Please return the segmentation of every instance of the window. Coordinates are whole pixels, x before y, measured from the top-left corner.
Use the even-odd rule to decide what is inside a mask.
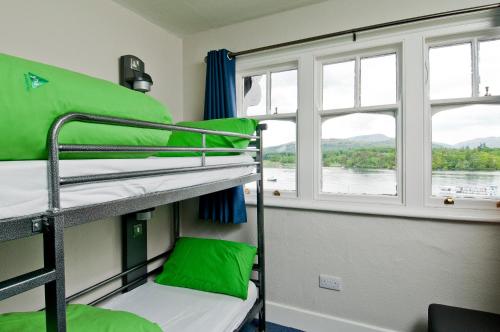
[[[467,16],[449,23],[440,19],[424,29],[409,26],[389,32],[377,31],[361,36],[355,42],[342,38],[238,58],[236,65],[238,115],[255,118],[269,125],[264,135],[264,188],[269,196],[265,204],[279,207],[381,215],[409,216],[430,219],[500,221],[500,82],[500,28],[491,26],[490,18]],[[256,199],[250,195],[248,202],[253,205]],[[255,194],[255,186],[246,189]]]
[[[397,78],[396,71],[397,71],[396,54],[390,54],[381,56],[371,57],[361,59],[361,71],[360,75],[361,85],[361,106],[369,106],[389,104],[396,104],[396,96],[397,86],[396,82]]]
[[[474,38],[458,44],[431,46],[429,50],[429,94],[431,111],[432,157],[431,196],[440,198],[449,197],[467,200],[496,200],[500,198],[500,100],[493,97],[500,94],[500,40],[482,40]]]
[[[298,73],[296,66],[291,67],[277,68],[270,69],[256,75],[242,75],[242,99],[242,106],[240,110],[240,115],[255,118],[268,125],[268,129],[264,136],[264,188],[276,196],[286,195],[290,193],[294,194],[296,190],[297,145],[296,146],[298,95]],[[255,193],[255,183],[246,186],[246,193]]]
[[[321,82],[322,106],[319,112],[321,120],[321,179],[320,188],[322,193],[333,194],[398,196],[398,170],[397,135],[399,107],[397,103],[397,66],[397,51],[394,52],[362,56],[355,56],[351,59],[330,63],[326,61],[321,64]]]
[[[430,77],[430,99],[436,99],[472,97],[472,73],[471,42],[462,44],[440,47],[434,47],[429,49]]]
[[[479,42],[479,60],[478,58],[480,84],[479,89],[479,96],[485,96],[500,95],[500,40],[487,40]]]
[[[257,75],[255,76],[245,77],[244,82],[245,96],[244,101],[244,105],[245,115],[249,117],[254,116],[264,115],[268,112],[266,111],[267,105],[267,82],[266,75]]]
[[[350,108],[354,107],[355,95],[355,60],[351,60],[339,63],[327,64],[323,66],[323,109],[335,109]]]

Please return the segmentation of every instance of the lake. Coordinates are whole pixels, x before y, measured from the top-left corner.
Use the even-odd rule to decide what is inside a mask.
[[[323,180],[323,192],[332,193],[373,194],[396,195],[396,173],[394,170],[376,169],[347,169],[339,167],[324,167],[322,174]],[[500,171],[433,171],[433,186],[432,184],[433,195],[440,196],[469,197],[500,198]],[[264,188],[267,190],[295,190],[295,169],[281,168],[265,168],[264,173]],[[253,184],[250,188],[256,188]]]

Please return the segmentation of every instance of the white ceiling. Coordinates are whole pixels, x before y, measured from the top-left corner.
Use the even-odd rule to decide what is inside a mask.
[[[328,0],[146,0],[112,0],[119,4],[142,16],[148,20],[172,32],[181,36],[248,20],[296,8],[326,1]]]

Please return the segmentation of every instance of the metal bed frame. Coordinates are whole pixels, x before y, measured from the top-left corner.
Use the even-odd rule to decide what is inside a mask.
[[[66,332],[66,304],[105,285],[146,267],[152,263],[169,256],[170,250],[87,288],[68,297],[65,292],[64,255],[64,229],[104,218],[122,215],[173,203],[173,225],[174,243],[180,236],[180,218],[179,201],[226,189],[247,183],[257,181],[257,202],[258,262],[252,269],[257,272],[258,280],[254,280],[259,290],[259,296],[242,323],[235,331],[240,331],[246,323],[259,316],[259,331],[265,331],[265,268],[264,245],[263,180],[263,155],[262,134],[266,127],[263,123],[257,127],[256,135],[247,135],[228,132],[209,130],[82,113],[69,113],[60,117],[53,123],[48,136],[48,183],[49,205],[48,210],[44,213],[0,220],[0,242],[18,239],[43,233],[43,252],[44,266],[40,269],[0,282],[0,301],[40,286],[45,286],[46,326],[48,332]],[[182,173],[247,166],[256,165],[256,173],[228,180],[224,180],[166,191],[156,192],[108,202],[69,208],[61,208],[60,198],[62,186]],[[197,152],[201,153],[201,166],[80,176],[60,177],[59,172],[60,153],[117,152]],[[151,129],[197,133],[201,135],[202,144],[201,148],[132,146],[59,144],[60,129],[69,122],[82,122]],[[206,156],[208,152],[246,153],[256,153],[255,163],[238,163],[210,166],[206,166]],[[255,147],[244,149],[206,147],[206,135],[228,136],[253,140]],[[95,300],[89,304],[95,305],[144,281],[150,276],[159,272],[162,267],[155,269]]]

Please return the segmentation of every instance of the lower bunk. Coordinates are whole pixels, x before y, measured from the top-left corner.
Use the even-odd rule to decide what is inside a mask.
[[[261,266],[254,261],[258,257],[257,248],[249,244],[222,240],[185,237],[179,237],[176,241],[173,249],[150,259],[127,270],[66,298],[66,303],[74,302],[82,296],[88,294],[117,279],[145,267],[163,257],[168,257],[162,267],[147,271],[121,287],[93,301],[91,305],[69,304],[66,309],[66,317],[67,332],[193,332],[197,331],[216,332],[228,332],[239,331],[257,316],[262,317],[264,299],[260,281],[263,277],[261,273]],[[46,319],[44,311],[32,312],[10,313],[0,315],[0,332],[35,332],[46,331]],[[255,272],[259,280],[251,279]],[[150,280],[155,275],[154,280]]]
[[[161,285],[153,282],[148,282],[127,293],[118,296],[100,306],[108,309],[131,312],[159,325],[163,331],[174,332],[233,332],[242,324],[258,298],[258,292],[254,283],[249,281],[248,296],[246,300],[222,294],[218,294],[184,288]]]
[[[217,294],[184,288],[161,285],[154,282],[148,282],[131,291],[118,296],[96,307],[84,305],[69,305],[67,309],[67,326],[69,332],[158,332],[162,331],[171,332],[230,332],[237,331],[242,327],[253,308],[258,302],[258,292],[254,283],[249,281],[248,296],[246,300],[222,294]],[[0,315],[0,332],[36,332],[45,331],[45,317],[44,312],[27,312]]]

